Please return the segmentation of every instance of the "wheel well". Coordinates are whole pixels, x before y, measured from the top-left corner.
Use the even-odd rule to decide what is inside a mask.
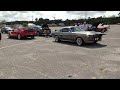
[[[84,43],[84,41],[82,37],[76,37],[76,39],[77,41],[77,38],[81,38]]]

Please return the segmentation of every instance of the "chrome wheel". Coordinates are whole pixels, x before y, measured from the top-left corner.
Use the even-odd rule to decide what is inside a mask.
[[[59,36],[55,36],[55,42],[59,42],[60,41],[58,37]]]
[[[8,34],[8,38],[11,38],[10,34]]]
[[[82,38],[77,38],[76,41],[77,45],[81,46],[83,43],[83,42]]]
[[[21,35],[19,33],[18,35],[18,39],[20,40],[21,39]]]

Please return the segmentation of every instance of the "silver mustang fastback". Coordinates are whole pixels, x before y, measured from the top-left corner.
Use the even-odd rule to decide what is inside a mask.
[[[59,30],[55,30],[55,31],[51,33],[53,34],[51,34],[54,39],[55,37],[55,41],[58,42],[63,40],[66,41],[75,41],[77,44],[78,45],[80,46],[84,44],[85,43],[95,43],[102,40],[102,35],[106,35],[100,32],[90,31],[80,29],[80,27],[78,26],[70,26],[68,27],[63,27],[63,28]]]

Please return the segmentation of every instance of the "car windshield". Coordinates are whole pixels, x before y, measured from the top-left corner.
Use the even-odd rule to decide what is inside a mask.
[[[43,28],[40,26],[35,26],[38,28]]]
[[[83,31],[78,27],[73,27],[71,28],[72,32],[78,32]]]

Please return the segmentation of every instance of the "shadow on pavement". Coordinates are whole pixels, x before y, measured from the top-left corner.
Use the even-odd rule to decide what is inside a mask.
[[[68,45],[80,47],[87,48],[92,48],[90,49],[95,48],[102,48],[108,46],[103,44],[97,43],[91,43],[87,44],[87,43],[81,46],[79,46],[75,43],[77,42],[68,42],[64,41],[58,42],[53,41],[53,42],[63,44],[67,44]]]
[[[36,38],[33,39],[29,37],[27,38],[23,38],[20,40],[36,40]],[[12,38],[8,38],[6,39],[18,40],[18,39],[13,37]]]

